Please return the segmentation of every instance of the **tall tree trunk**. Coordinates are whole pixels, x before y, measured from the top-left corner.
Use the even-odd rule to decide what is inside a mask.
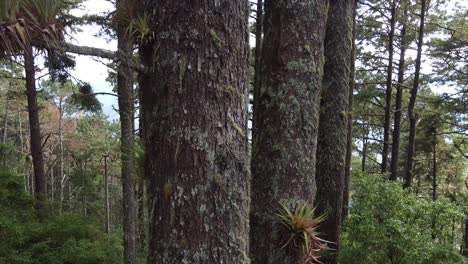
[[[177,263],[250,263],[248,256],[248,241],[249,227],[248,222],[249,198],[247,122],[248,82],[248,22],[249,10],[247,1],[220,0],[216,1],[184,1],[153,0],[145,2],[153,17],[154,42],[150,43],[154,59],[149,66],[152,70],[152,86],[143,86],[142,102],[145,136],[145,170],[149,179],[150,207],[150,234],[148,263],[168,264]]]
[[[437,163],[436,154],[437,138],[436,129],[434,126],[433,137],[433,151],[432,156],[433,160],[432,161],[433,165],[432,186],[432,197],[433,201],[437,201]],[[432,223],[432,239],[435,240],[436,236],[436,218],[437,217],[433,216]]]
[[[64,113],[63,108],[63,98],[59,98],[59,109],[60,113],[59,120],[59,166],[60,192],[60,207],[61,209],[62,189],[62,180],[64,177],[64,158],[63,137],[63,117]]]
[[[257,123],[256,118],[256,112],[257,114],[256,106],[259,105],[255,102],[258,98],[261,87],[261,66],[263,35],[263,25],[264,21],[263,6],[263,0],[257,0],[257,10],[256,14],[257,18],[256,23],[256,30],[255,35],[256,39],[255,48],[254,83],[253,102],[253,112],[252,131],[252,135],[256,133],[256,127]]]
[[[464,238],[462,254],[463,256],[468,257],[468,217],[466,217],[466,219],[464,221]]]
[[[136,196],[138,209],[137,216],[138,220],[137,235],[137,240],[140,248],[142,249],[146,248],[147,243],[147,230],[146,211],[147,213],[146,206],[146,202],[145,204],[146,198],[145,190],[146,188],[145,182],[142,178],[138,181],[137,188],[137,198]]]
[[[408,108],[408,115],[410,128],[409,129],[408,147],[407,156],[407,162],[405,172],[405,177],[404,188],[411,187],[412,183],[414,162],[415,148],[416,126],[417,120],[414,111],[418,91],[419,87],[421,62],[423,41],[424,35],[425,20],[426,10],[426,0],[421,0],[420,23],[418,32],[417,55],[416,60],[414,80],[409,103]]]
[[[367,158],[368,139],[368,132],[367,130],[363,136],[363,148],[362,153],[361,170],[362,172],[366,172]]]
[[[35,71],[33,50],[31,46],[29,49],[24,52],[24,58],[26,79],[26,83],[28,107],[30,134],[30,142],[31,154],[33,162],[34,178],[34,193],[37,200],[36,208],[42,213],[45,205],[47,183],[45,175],[44,167],[43,152],[41,144],[41,137],[39,115],[37,100],[37,95],[35,79]]]
[[[50,188],[51,186],[50,193],[51,201],[54,202],[55,200],[55,179],[54,168],[54,164],[52,164],[50,168],[50,177],[51,181]],[[51,148],[51,154],[52,152],[52,146]]]
[[[392,111],[392,105],[391,101],[392,97],[393,73],[393,67],[394,45],[394,40],[396,20],[396,0],[393,0],[391,6],[390,27],[388,43],[388,64],[387,69],[386,92],[385,110],[384,125],[384,134],[382,156],[381,173],[387,173],[387,167],[390,142],[391,121]]]
[[[324,239],[334,243],[329,246],[338,252],[339,246],[339,236],[341,224],[342,212],[347,137],[348,111],[350,72],[349,64],[351,60],[352,44],[353,2],[348,0],[331,0],[328,12],[328,20],[325,41],[325,62],[321,96],[319,129],[318,134],[316,169],[316,178],[317,190],[315,203],[318,214],[326,214],[327,218],[319,225],[319,231]],[[328,264],[337,264],[337,254],[331,254],[324,257],[322,261]]]
[[[8,119],[9,101],[9,97],[8,93],[11,87],[11,79],[9,82],[9,87],[7,90],[5,106],[5,109],[3,123],[3,144],[5,144],[7,143],[8,129]]]
[[[121,127],[121,149],[122,171],[123,209],[123,225],[124,247],[124,264],[132,264],[136,263],[136,237],[137,215],[137,207],[135,195],[135,179],[134,162],[130,153],[134,146],[134,110],[133,71],[125,64],[121,63],[118,68],[117,77],[118,102]],[[117,28],[118,50],[127,57],[132,57],[132,42],[126,30],[127,28],[124,23],[119,23]],[[118,0],[116,3],[117,9],[124,10],[128,0]]]
[[[353,18],[352,41],[352,47],[350,63],[349,93],[348,104],[347,134],[346,150],[345,169],[344,179],[343,196],[342,217],[342,221],[344,221],[348,215],[349,197],[349,188],[352,170],[351,165],[352,161],[353,141],[353,95],[355,83],[355,68],[356,46],[356,28],[357,6],[358,1],[355,0],[353,4]]]
[[[256,130],[253,136],[252,163],[252,208],[250,217],[251,221],[251,252],[252,263],[300,263],[303,256],[300,247],[292,249],[281,248],[284,243],[283,237],[273,229],[278,220],[274,215],[275,208],[281,203],[307,204],[313,206],[316,191],[315,168],[319,114],[320,93],[322,82],[324,59],[324,51],[323,44],[325,36],[328,6],[328,1],[323,0],[315,1],[304,0],[292,1],[266,1],[265,8],[264,37],[262,55],[261,87],[256,95],[255,104]]]
[[[432,197],[433,201],[436,201],[437,199],[437,157],[436,153],[437,139],[436,128],[434,128],[433,135],[433,152],[432,156],[433,160],[433,166],[432,185]]]
[[[400,144],[401,122],[402,115],[403,87],[405,68],[405,64],[406,40],[406,22],[402,22],[403,26],[402,25],[401,36],[400,53],[398,73],[397,89],[395,103],[395,109],[394,126],[392,140],[392,148],[391,169],[391,173],[390,180],[397,181],[398,168],[399,154]],[[405,8],[404,15],[404,19],[406,19],[407,11],[407,7],[403,7]]]
[[[107,154],[103,156],[104,160],[104,180],[105,208],[105,214],[106,212],[105,219],[105,230],[108,235],[110,234],[110,213],[109,194],[109,187],[108,168],[108,162],[109,154]]]
[[[142,175],[139,183],[137,200],[138,202],[138,223],[139,221],[138,230],[138,240],[142,248],[146,248],[148,244],[148,222],[150,209],[147,205],[151,204],[150,198],[154,197],[148,191],[148,183],[149,179],[147,173],[145,173],[145,168],[143,168],[143,175]],[[140,123],[139,121],[140,131],[139,135],[142,143],[144,142],[146,129],[145,124],[144,112],[142,108],[142,100],[143,102],[142,90],[146,87],[150,89],[152,86],[152,82],[153,80],[150,75],[139,73],[138,76],[138,93],[140,105],[140,109],[139,113],[140,117]],[[153,58],[152,54],[151,47],[140,45],[139,50],[139,55],[141,63],[145,65],[149,65],[153,62]]]

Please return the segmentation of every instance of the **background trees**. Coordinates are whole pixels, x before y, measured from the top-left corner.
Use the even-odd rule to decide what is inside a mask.
[[[0,247],[0,262],[15,263],[140,263],[160,261],[173,262],[250,262],[281,263],[292,260],[298,263],[314,262],[317,255],[307,244],[318,229],[324,238],[340,243],[327,245],[340,250],[320,257],[326,263],[358,263],[464,263],[460,253],[467,254],[467,152],[466,5],[454,5],[453,1],[391,0],[360,1],[356,6],[354,38],[351,34],[352,1],[256,1],[250,4],[256,17],[247,21],[247,1],[182,2],[178,1],[117,1],[106,14],[76,17],[69,11],[81,2],[11,0],[0,3],[0,119],[1,123],[0,170],[0,233],[7,237]],[[74,64],[71,52],[110,59],[108,79],[116,92],[104,92],[118,98],[120,120],[115,122],[102,112],[92,87],[70,74]],[[117,51],[77,46],[64,42],[63,30],[73,33],[83,22],[101,26],[101,37],[118,40]],[[249,57],[247,45],[249,29],[255,29],[256,45]],[[32,208],[35,193],[40,198],[39,211]],[[317,227],[317,216],[327,212],[327,219]],[[280,221],[287,212],[295,212],[291,221]],[[348,217],[341,230],[341,206]],[[345,171],[351,177],[351,185],[342,180]],[[406,168],[411,169],[412,179],[407,178],[404,190]],[[25,83],[30,87],[30,112]],[[315,215],[304,217],[309,211],[315,206]],[[41,155],[43,169],[36,170]],[[151,243],[146,243],[148,225]],[[246,78],[251,65],[251,82]]]

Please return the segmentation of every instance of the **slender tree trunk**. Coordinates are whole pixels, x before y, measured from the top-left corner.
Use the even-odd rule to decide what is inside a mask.
[[[146,202],[145,204],[146,198],[145,190],[146,188],[144,179],[140,179],[137,186],[137,195],[138,213],[137,218],[138,216],[138,221],[137,240],[141,249],[146,248],[147,242],[147,224],[148,224],[146,220]]]
[[[410,128],[409,129],[408,149],[407,156],[407,162],[406,166],[404,188],[411,187],[413,178],[413,168],[414,164],[415,147],[416,127],[417,119],[415,115],[414,110],[416,102],[417,94],[419,87],[421,62],[423,41],[424,35],[425,20],[426,10],[426,0],[421,0],[420,24],[418,32],[417,55],[416,60],[414,80],[409,103],[408,108],[408,115]]]
[[[433,135],[433,153],[432,158],[433,156],[433,166],[432,185],[432,197],[433,201],[436,201],[437,199],[437,157],[436,153],[437,139],[436,128],[434,128]]]
[[[261,86],[261,66],[263,35],[263,25],[264,21],[263,16],[264,18],[263,9],[263,0],[257,0],[257,10],[256,14],[257,18],[256,23],[256,30],[255,34],[256,40],[255,52],[254,79],[253,105],[253,114],[252,131],[252,135],[256,133],[256,124],[257,126],[256,115],[257,111],[256,109],[257,105],[256,100],[258,99]]]
[[[392,113],[392,96],[393,74],[393,67],[394,45],[394,40],[396,20],[396,0],[393,0],[391,6],[390,29],[389,33],[388,46],[388,55],[389,53],[387,70],[386,91],[385,113],[384,124],[384,136],[383,145],[382,156],[381,173],[387,173],[387,167],[390,142],[391,121]]]
[[[437,201],[437,170],[436,149],[437,143],[436,138],[437,140],[436,128],[434,128],[433,135],[433,151],[432,156],[433,160],[432,161],[433,165],[432,186],[432,197],[433,201]],[[436,220],[435,215],[432,220],[432,239],[435,240],[436,238]]]
[[[134,136],[133,132],[134,124],[134,111],[133,72],[131,68],[124,64],[120,64],[118,68],[117,82],[119,111],[121,126],[121,149],[122,171],[123,208],[124,258],[124,264],[132,264],[136,263],[136,243],[137,209],[135,194],[135,175],[133,159],[130,153],[134,146]],[[118,50],[128,57],[132,57],[132,42],[126,31],[126,25],[119,22],[117,31],[118,45]],[[124,9],[127,0],[117,0],[117,9]]]
[[[301,246],[294,247],[292,242],[289,248],[280,248],[285,244],[282,235],[273,230],[278,220],[274,215],[275,209],[282,203],[288,203],[292,206],[306,204],[313,206],[316,191],[315,168],[319,115],[320,94],[322,82],[324,59],[324,44],[328,7],[328,0],[310,1],[306,0],[292,1],[265,1],[264,37],[262,55],[261,87],[258,92],[255,102],[256,131],[253,137],[252,162],[252,208],[250,217],[251,221],[251,252],[252,263],[301,263],[303,256]]]
[[[65,183],[66,183],[67,178],[67,174],[64,174],[60,180],[60,210],[60,214],[63,210],[64,194]]]
[[[63,137],[63,100],[61,97],[59,100],[59,109],[60,113],[59,120],[59,166],[60,192],[60,203],[61,205],[62,197],[62,181],[64,177],[64,158]]]
[[[105,203],[105,210],[106,214],[105,221],[105,229],[107,234],[109,235],[110,233],[110,213],[109,194],[109,190],[108,185],[109,187],[108,176],[108,167],[107,160],[109,156],[108,154],[104,156],[104,179]]]
[[[50,188],[51,186],[50,193],[51,201],[54,202],[55,200],[55,195],[54,197],[55,191],[55,181],[54,166],[52,165],[50,169],[50,174],[51,184]],[[52,151],[51,152],[52,154]]]
[[[138,232],[138,240],[142,248],[146,248],[148,244],[148,228],[149,211],[148,205],[151,204],[150,197],[152,197],[148,191],[148,180],[147,173],[145,173],[145,168],[141,168],[143,169],[143,173],[140,180],[138,189],[138,219],[139,223]],[[139,111],[140,119],[139,125],[140,127],[140,131],[139,135],[142,143],[144,142],[146,130],[145,126],[144,117],[144,112],[142,108],[142,102],[143,100],[142,91],[144,87],[152,87],[152,83],[153,79],[149,75],[141,74],[141,72],[138,76],[138,93],[140,105],[140,113]],[[153,62],[153,58],[152,54],[151,47],[143,46],[139,46],[139,56],[142,64],[149,65]]]
[[[462,254],[463,256],[468,257],[468,216],[464,221],[464,238]]]
[[[8,129],[8,119],[9,101],[9,97],[8,93],[11,87],[11,79],[9,82],[9,87],[7,91],[5,106],[4,118],[3,127],[3,144],[5,144],[7,143]]]
[[[367,155],[368,141],[368,132],[366,132],[366,133],[363,137],[363,148],[362,153],[361,170],[362,172],[366,172]]]
[[[326,214],[327,218],[319,225],[319,231],[324,239],[334,243],[329,245],[337,252],[339,248],[339,236],[341,225],[346,155],[348,113],[350,71],[349,64],[351,60],[352,48],[353,2],[348,0],[331,0],[328,12],[328,20],[325,41],[325,61],[322,85],[317,151],[316,170],[316,178],[317,190],[315,203],[318,214]],[[329,264],[337,264],[337,254],[331,254],[324,257],[322,262]]]
[[[348,104],[347,134],[346,150],[345,169],[344,180],[343,197],[342,220],[343,222],[348,215],[349,209],[349,188],[352,170],[351,165],[352,161],[353,141],[353,95],[355,83],[355,68],[356,46],[356,28],[357,6],[358,1],[355,0],[353,4],[353,24],[352,43],[352,47],[350,65],[349,93]]]
[[[26,80],[27,97],[29,118],[30,134],[30,144],[33,163],[34,175],[34,191],[37,202],[36,206],[39,211],[43,211],[46,197],[46,191],[47,185],[44,168],[43,152],[41,144],[41,137],[39,116],[39,112],[37,102],[37,95],[35,79],[35,71],[33,50],[31,47],[24,52],[24,57]]]
[[[406,39],[406,22],[403,22],[401,33],[401,37],[399,65],[398,72],[397,90],[395,102],[395,109],[394,126],[392,140],[392,150],[391,169],[391,173],[390,180],[397,181],[398,168],[399,154],[400,145],[401,121],[402,115],[403,87],[405,68]],[[403,7],[405,8],[404,14],[405,20],[407,13],[407,7]]]
[[[143,86],[142,102],[145,136],[145,170],[149,179],[150,207],[150,235],[148,263],[168,264],[179,263],[234,263],[239,264],[250,263],[248,256],[248,242],[249,226],[248,222],[249,198],[247,122],[248,82],[248,1],[219,0],[215,1],[186,1],[146,0],[147,8],[153,15],[154,42],[150,43],[154,59],[149,66],[152,70],[152,86]]]

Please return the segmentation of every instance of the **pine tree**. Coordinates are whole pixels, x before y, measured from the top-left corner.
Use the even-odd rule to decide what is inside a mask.
[[[142,51],[153,55],[153,61],[145,61],[151,69],[150,78],[142,83],[142,106],[144,121],[145,149],[145,172],[149,180],[150,233],[148,263],[249,263],[248,252],[248,222],[249,196],[247,127],[248,57],[248,2],[225,0],[205,2],[193,1],[158,1],[146,1],[146,8],[151,16],[154,40],[144,44]]]

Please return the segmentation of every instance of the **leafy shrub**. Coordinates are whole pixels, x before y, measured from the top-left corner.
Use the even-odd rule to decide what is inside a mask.
[[[461,219],[462,215],[458,208],[447,202],[442,201],[434,202],[430,200],[418,197],[402,189],[400,183],[386,181],[380,177],[362,176],[353,182],[352,202],[349,216],[344,226],[344,231],[339,259],[340,264],[351,264],[356,263],[367,264],[412,264],[445,263],[458,264],[467,262],[455,252],[453,247],[444,247],[432,240],[432,222],[435,218],[437,225],[442,231],[436,231],[438,242],[443,234],[444,227],[451,227],[452,219]]]
[[[108,236],[99,229],[99,224],[89,218],[74,214],[65,214],[57,215],[50,211],[45,219],[38,219],[33,208],[33,198],[24,192],[22,178],[4,169],[0,169],[0,264],[40,264],[44,263],[53,264],[108,264],[121,263],[123,248],[120,236]]]

